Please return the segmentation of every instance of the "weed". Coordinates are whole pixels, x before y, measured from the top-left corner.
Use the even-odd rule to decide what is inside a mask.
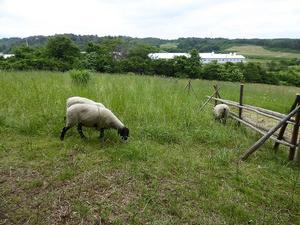
[[[85,70],[71,70],[69,73],[72,80],[75,84],[81,85],[85,85],[90,81],[91,77],[91,75],[89,71]]]

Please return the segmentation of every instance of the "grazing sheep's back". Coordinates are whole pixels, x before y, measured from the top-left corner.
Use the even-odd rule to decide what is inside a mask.
[[[101,103],[99,103],[89,99],[83,97],[75,96],[76,97],[71,97],[67,99],[66,107],[68,108],[73,105],[78,104],[89,104],[96,105],[100,107],[106,107]]]
[[[90,104],[76,104],[71,106],[67,109],[66,122],[66,126],[70,126],[71,127],[79,123],[87,127],[96,127],[97,129],[106,128],[112,128],[119,129],[124,127],[124,126],[120,120],[109,110],[105,108]]]
[[[215,106],[213,111],[214,113],[215,118],[218,119],[224,118],[226,119],[229,115],[230,110],[229,109],[228,105],[224,104],[219,104]]]
[[[98,108],[96,105],[88,104],[76,104],[71,106],[67,109],[66,118],[66,126],[71,126],[71,127],[79,123],[81,123],[88,127],[94,127],[96,123],[97,124],[98,124],[99,112]]]

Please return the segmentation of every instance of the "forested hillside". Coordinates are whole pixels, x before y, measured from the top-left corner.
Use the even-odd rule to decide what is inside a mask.
[[[226,49],[235,45],[255,45],[274,50],[300,51],[300,39],[237,39],[215,38],[182,38],[170,40],[161,39],[157,38],[135,38],[123,36],[119,36],[118,38],[122,39],[124,46],[131,46],[137,44],[146,44],[158,47],[162,50],[170,52],[187,52],[193,49],[195,49],[201,52],[212,51],[218,52],[227,50]],[[23,44],[31,46],[39,46],[44,45],[51,36],[32,36],[25,38],[6,38],[0,39],[0,52],[8,53],[11,52],[14,47],[19,46]],[[89,42],[100,42],[108,37],[100,37],[96,35],[86,35],[64,34],[69,38],[77,44],[82,51],[86,47]]]
[[[11,52],[15,56],[7,59],[0,57],[0,70],[10,71],[13,70],[35,70],[66,71],[74,69],[110,73],[132,73],[150,75],[159,75],[171,77],[185,77],[197,79],[218,80],[237,82],[249,82],[300,86],[300,57],[292,58],[283,57],[278,59],[261,62],[232,63],[220,64],[217,63],[203,64],[198,53],[205,50],[206,51],[210,50],[210,45],[212,49],[219,47],[219,50],[230,46],[230,42],[225,39],[207,39],[203,45],[197,45],[197,39],[178,39],[179,43],[177,44],[171,42],[153,38],[142,39],[126,37],[104,37],[100,38],[96,36],[77,36],[58,35],[48,38],[43,37],[29,38],[23,43],[19,40],[18,44],[13,45],[11,41]],[[185,51],[190,53],[192,57],[188,58],[182,56],[167,60],[163,59],[157,60],[151,60],[147,55],[152,52],[157,52],[162,50],[162,45],[165,51],[168,48],[178,51]],[[191,50],[192,46],[196,47]]]

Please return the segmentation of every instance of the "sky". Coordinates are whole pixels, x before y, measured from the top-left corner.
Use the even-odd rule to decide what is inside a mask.
[[[300,38],[300,0],[122,0],[23,0],[0,0],[0,38],[9,37],[24,37],[36,35],[50,35],[66,33],[71,33],[84,35],[113,36],[122,35],[134,37],[154,37],[168,39],[174,39],[182,37],[207,37],[214,38],[218,37],[231,38]]]

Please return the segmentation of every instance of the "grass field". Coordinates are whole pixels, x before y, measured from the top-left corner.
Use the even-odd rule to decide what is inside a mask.
[[[177,43],[170,42],[168,43],[162,44],[160,45],[160,49],[164,50],[165,49],[176,49],[177,47]]]
[[[272,141],[268,143],[244,163],[237,165],[235,160],[260,137],[243,126],[237,127],[234,121],[229,121],[225,126],[214,121],[211,112],[211,105],[199,113],[199,106],[206,100],[205,96],[211,93],[214,82],[198,80],[192,82],[195,93],[188,94],[184,89],[188,80],[143,76],[96,74],[88,85],[81,87],[73,84],[68,74],[49,72],[0,72],[0,136],[0,224],[251,224],[300,224],[300,186],[299,169],[292,163],[287,161],[287,149],[282,147],[276,156],[272,150]],[[98,139],[98,132],[86,129],[88,140],[81,140],[75,128],[68,132],[63,143],[59,139],[60,131],[64,125],[65,103],[66,98],[75,95],[84,96],[103,103],[113,111],[130,129],[130,138],[125,142],[119,138],[116,131],[106,132],[103,140]],[[300,88],[262,85],[258,84],[245,84],[245,103],[255,105],[286,113]],[[222,97],[233,100],[238,100],[239,84],[220,82]]]
[[[234,46],[230,48],[226,49],[226,51],[229,51],[236,52],[250,58],[249,60],[256,61],[272,60],[281,59],[290,59],[295,58],[299,59],[300,57],[300,53],[287,52],[281,51],[271,51],[264,48],[260,46],[250,45],[243,45],[241,46]]]

